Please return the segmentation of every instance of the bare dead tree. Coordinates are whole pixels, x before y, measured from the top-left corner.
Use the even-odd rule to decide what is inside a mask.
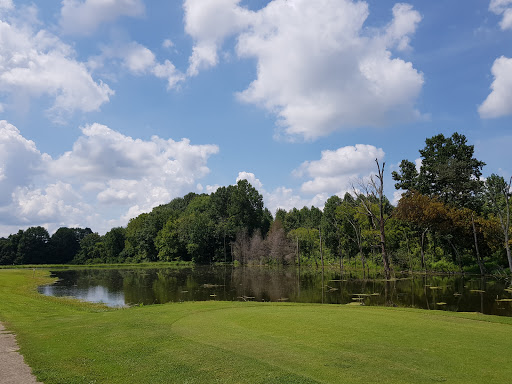
[[[472,229],[474,239],[474,243],[477,261],[479,266],[482,277],[484,275],[486,271],[479,251],[478,243],[477,234],[474,217],[474,213],[473,211],[471,215]]]
[[[235,258],[239,263],[243,265],[248,263],[250,259],[250,239],[246,229],[245,229],[238,232],[235,240],[232,244],[232,251]]]
[[[357,191],[354,187],[353,190],[355,195],[359,198],[362,207],[365,213],[371,220],[374,227],[379,230],[380,236],[380,245],[385,275],[385,278],[389,280],[391,277],[391,267],[386,247],[386,243],[385,224],[389,217],[385,217],[384,210],[384,172],[385,162],[382,163],[382,168],[380,165],[378,159],[374,159],[377,165],[377,175],[372,175],[366,182],[362,181],[360,183],[361,191]],[[378,213],[375,213],[372,209],[372,202],[376,201],[378,202]]]

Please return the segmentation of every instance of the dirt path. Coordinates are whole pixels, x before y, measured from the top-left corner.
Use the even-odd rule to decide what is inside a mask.
[[[13,334],[6,331],[3,325],[0,322],[0,384],[34,384],[39,383],[33,375],[32,375],[30,367],[25,363],[22,355],[18,351],[19,348]]]

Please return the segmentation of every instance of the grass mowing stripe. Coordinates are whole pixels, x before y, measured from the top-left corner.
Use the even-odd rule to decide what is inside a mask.
[[[479,382],[508,383],[512,374],[508,359],[512,344],[512,319],[481,315],[393,308],[284,303],[192,302],[119,309],[40,295],[36,291],[36,286],[50,280],[46,271],[0,270],[0,320],[17,333],[21,351],[39,379],[47,383],[214,383],[321,383],[336,382],[359,383],[428,383],[446,381],[456,383]]]

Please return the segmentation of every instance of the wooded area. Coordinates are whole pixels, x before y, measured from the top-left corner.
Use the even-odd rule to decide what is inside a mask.
[[[485,163],[474,158],[474,148],[463,135],[456,133],[449,138],[441,134],[428,139],[424,148],[420,150],[421,166],[405,159],[401,162],[399,170],[392,173],[396,188],[404,192],[395,208],[384,195],[384,165],[376,162],[376,175],[354,185],[352,192],[341,197],[334,195],[327,200],[323,211],[315,207],[277,211],[274,216],[264,207],[262,195],[246,180],[218,189],[209,195],[190,193],[131,219],[127,226],[114,228],[102,236],[88,228],[60,228],[51,237],[44,227],[32,227],[0,239],[0,264],[78,264],[165,261],[192,261],[197,263],[236,262],[243,264],[304,264],[318,267],[330,264],[342,268],[382,269],[386,278],[401,270],[419,271],[500,273],[507,269],[512,272],[512,260],[510,252],[510,182],[495,173],[483,180],[481,171]]]

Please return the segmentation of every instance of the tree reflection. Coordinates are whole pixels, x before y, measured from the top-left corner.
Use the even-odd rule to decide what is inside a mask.
[[[370,279],[346,270],[342,273],[338,268],[319,270],[308,268],[276,267],[220,266],[147,269],[97,269],[63,270],[52,272],[60,280],[49,290],[40,290],[44,294],[61,295],[58,289],[65,289],[65,295],[79,296],[72,291],[80,291],[81,296],[87,296],[84,292],[102,287],[102,291],[116,295],[122,294],[127,305],[146,304],[157,304],[169,302],[216,300],[234,301],[239,300],[269,301],[276,302],[281,301],[335,304],[360,303],[366,305],[386,305],[432,309],[475,312],[512,316],[512,290],[507,290],[507,281],[451,275],[403,275],[394,280]]]

